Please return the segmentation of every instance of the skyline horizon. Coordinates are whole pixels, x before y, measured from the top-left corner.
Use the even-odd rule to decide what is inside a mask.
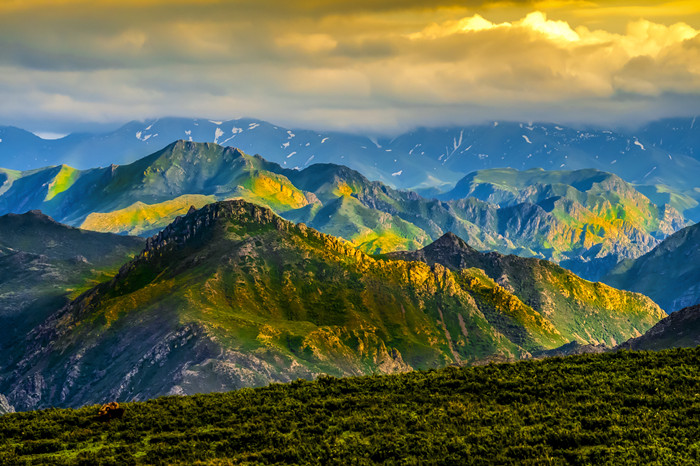
[[[214,118],[203,116],[186,116],[168,115],[117,121],[106,123],[94,123],[87,126],[83,124],[75,124],[76,129],[72,131],[55,131],[48,129],[25,127],[11,123],[7,124],[0,123],[0,127],[11,127],[31,133],[43,140],[50,141],[59,140],[71,135],[80,134],[101,134],[116,131],[132,123],[141,123],[146,124],[164,120],[204,120],[215,124],[243,120],[254,120],[289,129],[348,134],[359,136],[382,137],[392,137],[422,129],[432,129],[488,126],[494,123],[512,123],[534,125],[539,124],[548,125],[561,125],[571,129],[580,130],[614,130],[620,132],[626,132],[638,130],[651,123],[675,119],[684,120],[693,120],[700,116],[700,112],[694,114],[663,116],[646,119],[633,123],[607,124],[603,122],[587,122],[574,123],[557,120],[497,119],[474,120],[439,124],[419,123],[399,129],[372,132],[362,128],[348,128],[344,129],[326,128],[289,122],[281,122],[254,116],[245,116],[230,118]]]

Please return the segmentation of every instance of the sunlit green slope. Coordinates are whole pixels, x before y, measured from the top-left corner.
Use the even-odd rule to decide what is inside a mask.
[[[241,201],[213,203],[183,216],[147,242],[147,248],[112,280],[88,291],[29,335],[27,350],[2,378],[0,390],[18,409],[57,404],[73,406],[110,398],[142,399],[168,393],[198,393],[311,377],[321,374],[352,375],[464,364],[491,359],[516,359],[542,349],[558,347],[574,338],[583,342],[620,341],[646,330],[664,315],[649,298],[584,281],[557,268],[557,276],[541,275],[533,285],[546,288],[554,300],[566,306],[549,308],[499,284],[482,269],[472,268],[451,271],[443,265],[375,258],[356,250],[351,244],[281,218],[268,209]],[[570,288],[559,288],[557,280],[565,281]],[[580,331],[584,321],[588,332]]]

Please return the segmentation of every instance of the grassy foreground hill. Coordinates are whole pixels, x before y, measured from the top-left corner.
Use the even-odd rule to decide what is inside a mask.
[[[22,356],[10,362],[0,377],[0,392],[19,410],[53,406],[75,406],[115,398],[137,401],[165,394],[193,394],[309,378],[325,373],[340,376],[395,372],[475,363],[486,360],[510,360],[528,357],[534,352],[558,347],[572,341],[613,344],[641,334],[665,315],[648,297],[585,281],[561,268],[537,267],[538,277],[510,273],[513,284],[527,280],[559,305],[551,307],[506,284],[500,285],[483,270],[475,267],[453,271],[440,264],[378,258],[362,253],[346,242],[275,215],[272,210],[239,200],[214,203],[190,212],[147,241],[145,249],[112,279],[87,291],[28,334]]]
[[[656,352],[620,352],[465,368],[449,368],[391,375],[344,378],[323,377],[313,382],[303,381],[219,394],[161,398],[138,403],[127,403],[124,418],[106,423],[95,421],[98,406],[11,414],[0,417],[0,464],[222,464],[277,463],[330,464],[626,464],[697,464],[700,459],[700,442],[697,419],[700,414],[700,348]]]

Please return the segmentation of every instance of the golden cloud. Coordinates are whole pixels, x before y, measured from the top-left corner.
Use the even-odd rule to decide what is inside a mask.
[[[700,5],[695,1],[656,2],[640,0],[632,7],[629,2],[556,1],[488,2],[437,1],[429,6],[416,0],[363,1],[355,2],[308,0],[296,2],[238,0],[166,1],[8,0],[0,5],[0,97],[3,102],[0,118],[63,118],[123,119],[170,114],[198,115],[224,118],[242,114],[284,120],[285,115],[314,124],[348,126],[382,122],[388,127],[448,119],[524,118],[567,119],[625,118],[655,111],[689,113],[700,95],[700,23]]]

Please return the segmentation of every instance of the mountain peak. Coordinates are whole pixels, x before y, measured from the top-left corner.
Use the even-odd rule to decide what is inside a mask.
[[[239,199],[225,201],[221,201],[209,204],[197,210],[192,205],[186,215],[178,217],[162,231],[147,240],[145,252],[149,253],[156,252],[161,252],[175,248],[202,236],[222,219],[234,219],[239,226],[255,224],[261,226],[270,224],[280,231],[292,223],[278,216],[270,209]]]
[[[45,214],[39,209],[33,209],[21,214],[10,213],[2,216],[9,220],[14,219],[23,222],[38,222],[58,225],[60,223],[57,222],[51,217]],[[73,228],[71,227],[66,227],[67,228]]]
[[[476,252],[468,243],[454,233],[449,231],[432,243],[423,249],[429,250],[442,249],[447,249],[463,251]]]

